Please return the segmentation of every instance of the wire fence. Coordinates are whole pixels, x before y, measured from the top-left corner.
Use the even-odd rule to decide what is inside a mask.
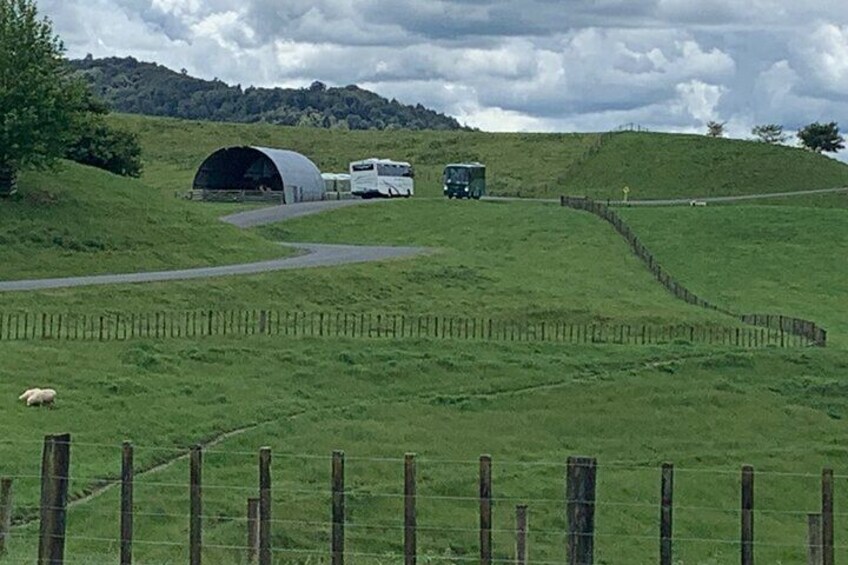
[[[801,337],[811,345],[826,347],[827,333],[814,322],[793,317],[773,314],[739,314],[705,300],[688,289],[663,268],[626,222],[613,210],[604,204],[585,197],[577,197],[561,196],[561,205],[567,207],[592,213],[610,223],[622,237],[626,239],[635,255],[645,263],[658,282],[677,298],[690,304],[736,317],[743,323],[766,328]]]
[[[580,324],[552,321],[509,320],[487,317],[327,312],[312,312],[254,309],[250,310],[206,310],[135,313],[78,314],[26,313],[0,314],[0,341],[56,340],[61,341],[120,341],[136,339],[170,339],[215,336],[241,336],[264,335],[319,338],[418,339],[469,341],[636,345],[697,344],[744,348],[792,348],[819,345],[817,338],[806,332],[797,332],[782,324],[774,327],[725,327],[714,325],[661,325],[588,323]]]
[[[206,563],[467,563],[536,563],[540,564],[635,563],[724,562],[747,547],[752,565],[754,552],[764,562],[801,562],[811,551],[848,557],[848,546],[833,529],[834,520],[845,521],[848,513],[834,511],[834,481],[848,479],[827,469],[817,473],[764,470],[756,473],[762,502],[754,505],[754,467],[715,469],[622,461],[599,464],[595,458],[569,457],[559,461],[503,461],[484,454],[476,460],[429,458],[408,453],[401,457],[346,457],[344,453],[275,453],[275,480],[271,483],[271,449],[239,450],[100,444],[79,442],[74,449],[94,447],[112,452],[122,462],[119,474],[102,476],[69,471],[70,437],[66,435],[45,438],[41,473],[17,473],[4,477],[0,503],[0,515],[15,515],[14,527],[0,525],[0,538],[8,562],[34,562],[35,551],[49,553],[61,545],[62,563],[132,562],[133,554],[139,563],[191,562],[200,555]],[[133,466],[133,452],[173,450],[189,463],[169,470],[147,471]],[[120,490],[119,497],[100,497],[69,502],[68,493],[86,483],[109,484]],[[12,510],[10,484],[24,492]],[[0,444],[6,455],[9,447],[29,444],[11,441]],[[77,468],[92,469],[84,459]],[[292,464],[291,459],[304,460],[308,465]],[[39,504],[34,486],[42,489]],[[753,536],[754,519],[761,526]]]

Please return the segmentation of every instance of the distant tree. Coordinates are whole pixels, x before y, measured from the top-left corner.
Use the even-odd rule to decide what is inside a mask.
[[[836,152],[844,148],[844,138],[839,132],[839,128],[836,122],[832,122],[825,124],[815,122],[802,128],[797,132],[797,136],[803,145],[809,149],[818,153],[825,152]]]
[[[72,133],[76,117],[81,109],[85,87],[72,77],[62,58],[63,44],[52,32],[52,24],[47,18],[39,19],[34,0],[0,0],[0,193],[12,192],[19,169],[29,166],[39,167],[45,166],[62,156]]]
[[[326,85],[323,83],[319,81],[315,81],[310,85],[309,90],[312,92],[322,92],[326,91]]]
[[[714,137],[716,138],[723,137],[724,133],[724,127],[726,124],[726,122],[709,121],[707,124],[707,135],[710,137]]]
[[[752,130],[752,133],[759,141],[770,144],[777,144],[785,142],[790,136],[784,134],[782,125],[773,124],[756,125]]]

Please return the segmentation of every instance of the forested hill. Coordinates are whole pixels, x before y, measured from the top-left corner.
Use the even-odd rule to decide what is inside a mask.
[[[371,129],[423,129],[446,130],[462,129],[455,119],[418,105],[404,105],[353,85],[339,88],[329,88],[318,81],[304,89],[261,88],[230,86],[217,79],[211,81],[195,78],[154,63],[139,62],[133,58],[115,58],[70,60],[72,67],[86,77],[96,94],[109,104],[113,110],[120,112],[201,120],[236,122],[260,122],[328,128]]]

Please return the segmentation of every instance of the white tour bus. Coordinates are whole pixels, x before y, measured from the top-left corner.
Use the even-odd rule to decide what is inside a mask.
[[[350,163],[350,179],[351,193],[365,198],[380,197],[411,197],[414,192],[413,182],[414,172],[413,168],[409,163],[382,159],[373,158]]]

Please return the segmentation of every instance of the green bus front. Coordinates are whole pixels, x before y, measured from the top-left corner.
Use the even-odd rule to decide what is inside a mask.
[[[449,198],[471,198],[478,199],[485,195],[486,189],[485,166],[479,163],[467,164],[450,164],[445,167],[443,175],[444,190],[444,195]]]

